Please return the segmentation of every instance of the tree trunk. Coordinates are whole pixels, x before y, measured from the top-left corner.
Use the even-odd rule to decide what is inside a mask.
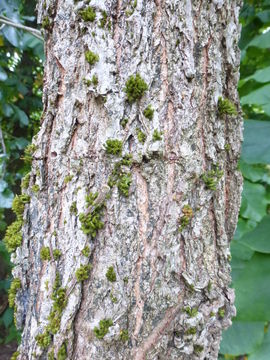
[[[17,325],[23,329],[19,359],[135,359],[217,359],[222,330],[231,324],[231,317],[235,315],[234,292],[230,288],[229,244],[236,226],[242,182],[237,166],[242,135],[242,125],[237,90],[240,56],[237,44],[240,31],[238,19],[241,0],[157,0],[153,1],[93,0],[87,6],[83,1],[39,0],[38,15],[45,29],[45,46],[44,109],[41,128],[34,142],[37,148],[34,153],[29,188],[24,192],[31,196],[30,204],[25,205],[22,246],[16,250],[14,276],[21,279],[21,288],[17,293]],[[55,248],[62,252],[59,258]]]

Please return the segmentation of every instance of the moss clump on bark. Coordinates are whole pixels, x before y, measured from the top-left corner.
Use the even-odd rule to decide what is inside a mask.
[[[21,288],[21,282],[19,278],[14,278],[12,282],[9,290],[8,291],[8,295],[9,307],[14,307],[16,295],[18,290]]]
[[[104,224],[101,220],[103,213],[102,211],[104,206],[103,204],[96,204],[95,201],[98,197],[98,193],[90,193],[90,194],[86,196],[86,200],[87,208],[88,208],[92,209],[88,212],[79,214],[79,219],[81,223],[81,230],[87,235],[91,235],[92,237],[96,237],[97,231],[103,228]]]
[[[40,334],[38,334],[35,338],[39,347],[43,349],[44,349],[48,348],[51,342],[51,336],[48,330],[47,329],[44,333]]]
[[[30,177],[30,173],[28,173],[28,175],[27,173],[21,181],[21,189],[23,190],[28,188],[29,187]]]
[[[80,15],[84,21],[87,21],[94,22],[96,18],[96,12],[94,8],[90,6],[87,7],[79,12]]]
[[[72,203],[70,207],[70,213],[76,215],[77,215],[77,210],[76,201],[72,202]]]
[[[22,220],[17,220],[12,223],[12,224],[8,226],[4,239],[3,239],[8,252],[12,252],[14,251],[21,245],[22,241],[22,233],[21,231],[23,223]]]
[[[191,317],[195,317],[198,313],[198,309],[197,308],[193,308],[187,307],[183,309],[185,310],[184,311]]]
[[[154,142],[157,141],[161,141],[162,139],[162,132],[159,132],[156,128],[153,133],[153,135],[152,139]]]
[[[91,265],[81,265],[80,268],[77,269],[75,274],[78,281],[81,282],[88,279],[89,278],[89,274],[91,269]]]
[[[219,97],[218,100],[218,110],[220,115],[224,115],[224,114],[228,115],[235,116],[237,115],[237,111],[236,107],[233,102],[226,98]]]
[[[85,57],[86,61],[92,66],[99,61],[99,55],[95,53],[90,50],[88,50],[87,52],[86,50]]]
[[[33,185],[31,189],[35,194],[39,192],[40,190],[40,188],[38,184],[34,184],[36,185]]]
[[[219,169],[218,165],[215,165],[213,169],[209,171],[202,175],[202,179],[209,190],[211,190],[215,191],[217,187],[217,185],[219,181],[222,177],[223,175],[223,171],[220,169]]]
[[[107,280],[111,282],[115,282],[116,280],[116,274],[114,270],[113,266],[111,266],[107,269],[106,276]]]
[[[121,156],[122,152],[122,149],[123,145],[122,141],[121,141],[117,139],[108,139],[106,142],[105,147],[106,153],[109,154],[117,156]]]
[[[21,352],[17,351],[13,353],[10,359],[11,360],[17,360],[17,359],[20,354],[20,353]]]
[[[181,217],[179,223],[180,221],[180,226],[179,231],[182,231],[189,223],[193,215],[193,213],[192,208],[188,205],[184,205],[182,209],[182,211],[183,215]]]
[[[143,111],[144,116],[150,120],[152,120],[154,115],[154,109],[150,106],[152,105],[148,105],[146,109],[145,107],[144,113]]]
[[[134,75],[136,76],[130,76],[126,83],[126,85],[123,91],[127,94],[127,98],[130,103],[132,103],[140,99],[148,89],[148,87],[144,80],[139,74]]]
[[[103,339],[105,335],[109,332],[109,328],[113,325],[113,323],[111,319],[104,319],[99,321],[99,327],[95,327],[94,329],[94,333],[97,338],[99,339]]]
[[[89,246],[85,246],[82,251],[82,253],[85,257],[89,257],[91,252]]]
[[[121,174],[117,183],[117,185],[118,189],[120,193],[121,194],[126,197],[128,197],[129,193],[129,189],[132,182],[131,173],[126,173],[122,175]]]
[[[23,215],[24,211],[25,205],[26,204],[30,202],[30,196],[26,195],[27,194],[23,194],[21,195],[16,195],[14,199],[13,198],[12,209],[13,211],[16,215],[18,219],[21,219]]]
[[[50,260],[51,258],[50,254],[50,250],[49,247],[42,247],[40,254],[40,256],[43,261]]]
[[[125,342],[129,340],[129,337],[128,330],[121,330],[119,336],[120,340],[123,342]]]
[[[34,152],[39,148],[34,144],[30,144],[25,148],[24,152],[24,156],[23,154],[22,159],[23,159],[25,163],[30,164],[32,163],[33,157]]]
[[[145,140],[146,140],[146,136],[145,134],[141,129],[137,128],[136,130],[138,141],[143,144],[144,144]]]
[[[67,351],[66,342],[64,342],[61,346],[58,352],[57,356],[57,360],[65,360],[67,357]]]

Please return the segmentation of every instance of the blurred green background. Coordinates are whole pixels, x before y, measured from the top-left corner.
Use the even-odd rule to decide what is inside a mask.
[[[268,330],[270,318],[270,170],[270,118],[270,0],[246,0],[241,12],[242,34],[239,45],[242,51],[241,62],[241,76],[239,84],[239,91],[244,119],[244,141],[239,166],[244,177],[244,188],[237,230],[231,245],[232,286],[236,293],[237,316],[233,321],[232,327],[224,333],[220,349],[220,359],[270,360],[270,334]],[[15,218],[11,210],[11,205],[14,194],[20,193],[20,180],[29,170],[21,159],[24,149],[38,130],[42,107],[42,65],[44,58],[42,41],[28,33],[10,26],[0,24],[0,240],[4,238],[5,229]],[[20,339],[20,334],[16,331],[13,321],[13,311],[8,305],[7,294],[11,279],[11,265],[9,255],[2,241],[0,241],[0,360],[9,359]],[[16,22],[36,28],[35,7],[36,2],[32,0],[0,0],[0,16],[5,16]]]

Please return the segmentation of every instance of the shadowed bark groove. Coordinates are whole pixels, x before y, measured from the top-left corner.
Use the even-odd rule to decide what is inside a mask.
[[[30,186],[26,192],[32,197],[24,212],[23,245],[16,250],[14,276],[21,279],[22,287],[17,296],[17,324],[23,331],[19,359],[54,359],[60,353],[68,359],[148,360],[175,359],[179,360],[217,359],[222,330],[231,324],[231,317],[235,315],[234,294],[230,287],[229,243],[236,227],[242,181],[237,166],[242,136],[242,126],[237,89],[240,53],[237,44],[240,31],[238,17],[241,0],[190,1],[164,0],[130,2],[126,0],[92,0],[90,4],[96,16],[91,21],[83,18],[81,11],[89,6],[80,1],[39,0],[38,11],[40,23],[45,19],[50,22],[45,31],[46,58],[44,84],[44,109],[41,128],[34,142],[38,147],[33,156]],[[128,102],[124,88],[127,80],[137,72],[149,87],[135,103]],[[96,234],[84,234],[80,214],[95,215],[100,222]],[[50,318],[62,287],[66,295],[57,319],[59,327],[53,332],[50,327]],[[238,110],[238,115],[221,114],[218,110],[218,97],[231,100]],[[107,139],[121,139],[123,147],[122,155],[111,155],[104,149]],[[43,246],[50,248],[51,259],[56,248],[62,252],[59,259],[41,261],[40,252]],[[99,57],[90,65],[85,54],[89,49]],[[153,119],[146,118],[143,111],[150,105],[154,110]],[[37,335],[47,336],[45,345],[36,339]],[[35,182],[41,190],[36,194],[31,190]],[[93,201],[85,198],[90,194],[99,193]],[[122,156],[132,154],[132,163]]]

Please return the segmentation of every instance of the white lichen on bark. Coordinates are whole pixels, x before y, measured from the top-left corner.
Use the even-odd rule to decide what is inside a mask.
[[[236,226],[242,182],[237,166],[242,135],[241,116],[220,116],[217,105],[219,97],[228,98],[239,108],[237,89],[240,53],[237,46],[240,30],[238,18],[241,1],[158,0],[152,1],[92,0],[90,5],[96,12],[95,22],[84,21],[79,12],[88,6],[83,1],[61,0],[40,0],[38,6],[39,21],[49,20],[45,34],[44,110],[41,128],[34,142],[39,148],[34,154],[29,192],[31,200],[24,213],[23,244],[16,252],[14,274],[21,279],[22,287],[17,296],[17,325],[23,329],[19,359],[47,358],[47,353],[53,349],[55,357],[65,341],[68,359],[217,359],[222,330],[229,326],[235,313],[233,292],[230,288],[229,244]],[[123,140],[123,154],[131,153],[133,157],[131,169],[132,181],[128,197],[122,196],[116,185],[108,193],[107,184],[115,163],[119,158],[106,154],[104,144],[109,139]],[[51,337],[52,342],[48,349],[40,349],[35,338],[46,328],[53,303],[51,296],[57,271],[61,278],[61,286],[67,288],[67,304],[62,313],[60,330]],[[87,212],[85,195],[104,191],[106,201],[102,219],[104,226],[94,239],[82,232],[79,214]],[[139,73],[149,87],[140,101],[128,103],[124,89],[128,77]],[[214,190],[208,189],[201,176],[217,166],[223,174]],[[62,255],[58,261],[40,261],[40,251],[43,246],[60,249]],[[93,331],[103,319],[111,319],[112,323],[103,339],[98,339]],[[77,282],[75,274],[77,268],[92,263],[89,279]],[[84,57],[88,49],[99,55],[99,61],[91,67]],[[188,225],[179,230],[185,204],[193,210],[186,220]],[[111,265],[114,269],[117,281],[109,282],[105,274]],[[143,111],[150,104],[154,110],[153,120],[145,119]],[[153,142],[152,137],[155,129],[162,133],[162,140]],[[137,128],[145,133],[146,139],[143,144],[138,141]],[[99,25],[103,10],[108,16],[105,27]],[[86,244],[91,249],[90,258],[81,254]],[[40,191],[36,196],[30,189],[34,183],[39,185]],[[98,77],[98,85],[89,84],[94,74]],[[75,201],[77,214],[69,210]],[[120,123],[126,117],[128,121],[124,129]],[[129,336],[121,340],[123,329]]]

